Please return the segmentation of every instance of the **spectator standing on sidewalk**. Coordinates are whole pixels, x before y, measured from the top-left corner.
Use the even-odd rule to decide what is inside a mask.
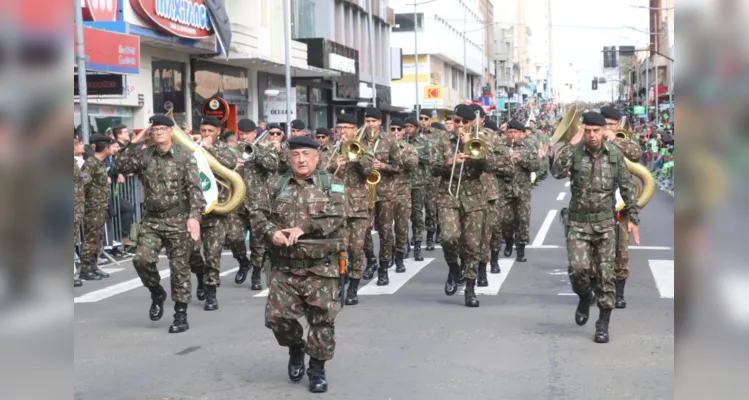
[[[111,199],[109,215],[113,218],[119,216],[120,220],[121,234],[121,243],[127,248],[133,248],[135,245],[129,238],[135,211],[134,205],[129,201],[119,195],[119,193],[114,193]],[[131,138],[130,133],[126,125],[115,125],[112,129],[115,140],[115,144],[120,150],[125,148],[130,142]],[[126,177],[120,173],[116,162],[112,162],[110,166],[109,175],[111,180],[116,182],[121,185],[126,183]],[[119,198],[119,208],[115,207],[114,197]]]

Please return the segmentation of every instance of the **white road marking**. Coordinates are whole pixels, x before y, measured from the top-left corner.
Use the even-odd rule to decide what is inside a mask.
[[[543,245],[543,242],[551,226],[558,211],[554,209],[549,211],[540,229],[531,245],[532,246],[539,246]]]
[[[563,200],[565,198],[566,192],[560,192],[556,200],[559,201]]]
[[[489,286],[485,287],[475,287],[475,293],[478,295],[498,295],[499,292],[502,286],[514,264],[515,260],[513,259],[500,259],[499,262],[501,273],[499,274],[489,274],[487,275]],[[460,289],[460,295],[464,295],[465,288]]]
[[[564,246],[554,245],[537,245],[539,246],[533,245],[526,245],[526,249],[557,249]],[[442,245],[435,245],[435,249],[442,249]],[[426,253],[429,254],[429,252]]]
[[[558,296],[576,296],[576,294],[574,293],[558,293]]]
[[[554,271],[556,272],[550,272],[549,275],[568,275],[568,272],[558,271]]]
[[[660,294],[661,298],[667,298],[674,299],[674,260],[649,260],[649,264],[657,287]]]
[[[103,268],[99,268],[103,271],[109,274],[113,274],[117,272],[123,271],[126,268],[111,268],[105,267]]]
[[[219,276],[223,277],[235,272],[238,271],[239,267],[235,267],[235,268],[230,269],[226,271],[220,273]]]
[[[571,185],[571,181],[567,180],[569,181],[565,182],[565,187],[570,187]]]
[[[265,289],[262,290],[262,291],[252,297],[268,297],[268,293],[269,289],[267,288]]]
[[[221,254],[221,256],[230,256],[232,255],[231,251],[223,251]],[[166,259],[167,257],[167,255],[165,254],[161,254],[160,253],[159,258]],[[250,252],[248,250],[247,254],[249,257]]]
[[[734,272],[728,274],[719,280],[720,289],[718,291],[721,295],[724,305],[723,309],[732,323],[747,326],[749,323],[749,292],[749,275],[742,273],[738,274]]]
[[[140,278],[135,278],[130,280],[88,293],[74,298],[74,303],[91,303],[100,301],[108,298],[143,286],[142,282]],[[162,280],[171,276],[169,268],[159,271]]]
[[[395,273],[395,267],[393,267],[389,270],[388,275],[390,281],[388,286],[376,286],[377,278],[376,274],[369,284],[358,290],[358,295],[391,295],[401,288],[405,283],[416,275],[422,269],[431,262],[435,258],[425,258],[424,261],[417,262],[411,259],[404,260],[404,264],[406,267],[406,272],[402,273]]]
[[[640,250],[671,250],[671,247],[663,246],[643,246],[631,245],[630,244],[629,249]]]

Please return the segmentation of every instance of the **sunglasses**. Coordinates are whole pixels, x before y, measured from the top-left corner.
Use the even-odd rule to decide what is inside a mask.
[[[269,132],[269,135],[274,136],[282,136],[283,134],[283,132],[278,132],[272,131],[274,132]]]
[[[464,120],[459,118],[454,118],[453,121],[456,124],[463,124]]]
[[[397,132],[399,132],[403,130],[403,128],[399,127],[392,127],[391,126],[390,131]]]
[[[317,134],[316,139],[324,139],[329,137],[326,135],[318,135]]]
[[[429,117],[419,117],[419,120],[422,121],[428,121],[429,119]]]

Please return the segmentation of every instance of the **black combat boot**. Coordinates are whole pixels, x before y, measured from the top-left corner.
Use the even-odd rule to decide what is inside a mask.
[[[111,275],[107,273],[102,270],[97,266],[94,270],[93,272],[98,275],[102,278],[109,278],[110,276]]]
[[[489,285],[487,275],[487,264],[485,263],[480,263],[478,270],[478,278],[477,283],[476,281],[478,287],[486,287]]]
[[[299,382],[303,378],[305,371],[305,350],[306,344],[303,340],[302,343],[298,345],[289,347],[289,359],[287,367],[288,376],[292,382]]]
[[[242,284],[246,280],[248,272],[250,268],[250,262],[245,256],[239,260],[240,267],[235,276],[234,280],[236,284]]]
[[[357,294],[360,281],[359,279],[350,279],[348,285],[346,293],[345,305],[358,305],[358,294]]]
[[[434,240],[435,232],[433,231],[429,231],[427,232],[426,243],[426,251],[432,251],[435,249]]]
[[[454,295],[457,291],[458,287],[458,281],[460,278],[460,265],[456,262],[454,263],[448,263],[449,269],[448,276],[446,281],[444,290],[446,295],[450,296]]]
[[[594,338],[594,342],[599,343],[609,343],[609,326],[610,318],[612,311],[611,309],[600,309],[599,318],[596,322],[596,330]]]
[[[217,310],[219,308],[216,297],[217,287],[208,285],[206,287],[206,295],[204,307],[204,310],[209,311]]]
[[[615,281],[616,294],[615,307],[618,308],[626,308],[626,301],[624,298],[624,290],[626,279],[623,279]]]
[[[180,333],[185,331],[189,329],[189,324],[187,320],[187,313],[186,315],[187,308],[187,304],[183,303],[177,302],[174,308],[175,312],[174,316],[174,320],[172,324],[169,328],[169,333]]]
[[[577,325],[582,326],[586,324],[589,318],[590,308],[595,298],[592,291],[588,295],[583,297],[579,297],[579,302],[575,314],[575,321]]]
[[[374,254],[366,254],[367,262],[364,273],[363,272],[363,277],[362,279],[366,280],[370,280],[373,278],[375,270],[377,266],[377,260],[374,256]]]
[[[403,255],[404,260],[405,259],[408,259],[410,255],[411,247],[410,243],[407,242],[407,248]]]
[[[389,261],[385,260],[381,260],[379,268],[377,272],[378,277],[376,285],[379,286],[385,286],[389,285],[389,279],[388,275]]]
[[[406,268],[404,264],[404,254],[400,252],[395,252],[395,257],[396,273],[402,273],[406,272]]]
[[[309,367],[307,373],[309,381],[309,391],[313,393],[322,393],[326,392],[328,387],[325,374],[324,366],[325,362],[324,360],[320,360],[310,357],[309,363]]]
[[[425,259],[424,258],[421,253],[421,241],[415,241],[414,244],[413,250],[414,260],[417,261],[422,261]]]
[[[437,243],[437,244],[441,243],[441,237],[440,239],[441,230],[439,224],[436,230],[435,237],[435,243]]]
[[[458,285],[461,286],[465,285],[466,280],[465,275],[465,262],[461,257],[460,267],[460,271],[459,276]]]
[[[74,278],[73,283],[74,281],[74,287],[81,287],[83,285],[81,280],[79,278],[75,277]]]
[[[149,288],[151,295],[152,302],[149,311],[149,318],[153,321],[157,321],[161,319],[163,315],[164,309],[164,303],[167,298],[167,294],[161,285],[157,285],[157,286]]]
[[[85,271],[79,273],[79,279],[84,280],[100,280],[103,278],[94,271]]]
[[[198,300],[203,301],[201,300],[205,300],[206,295],[204,281],[204,274],[200,273],[202,274],[196,274],[197,282],[196,296]]]
[[[465,297],[465,307],[479,307],[479,302],[476,296],[475,292],[476,280],[472,279],[468,279],[466,282],[466,286],[464,295]]]
[[[527,246],[523,243],[518,243],[517,246],[517,252],[516,261],[521,262],[525,262],[528,260],[525,256],[525,246]]]
[[[504,252],[504,256],[509,258],[512,254],[514,241],[512,236],[509,237],[505,237],[505,241],[506,245]]]
[[[251,279],[251,290],[256,291],[262,290],[261,277],[261,272],[262,268],[260,267],[254,267],[252,268]]]
[[[498,262],[499,260],[499,250],[491,250],[491,273],[493,274],[497,274],[501,273],[501,269]]]

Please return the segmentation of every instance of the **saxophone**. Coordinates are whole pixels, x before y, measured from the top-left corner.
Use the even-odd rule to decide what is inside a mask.
[[[376,185],[380,182],[381,178],[381,174],[377,170],[373,170],[369,176],[367,177],[366,184],[368,192],[368,208],[371,210],[375,208],[376,198]],[[374,140],[374,136],[369,136],[369,147],[372,148]]]

